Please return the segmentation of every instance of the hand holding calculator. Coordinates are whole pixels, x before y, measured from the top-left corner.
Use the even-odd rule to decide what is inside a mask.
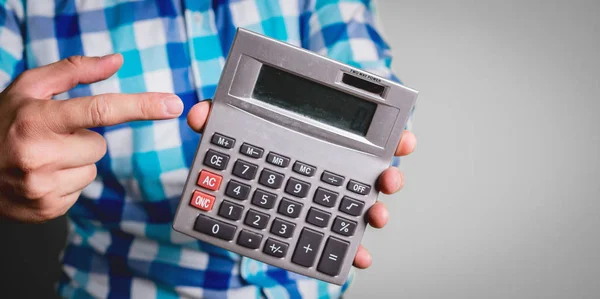
[[[337,284],[345,282],[366,227],[365,214],[377,199],[376,181],[380,173],[388,167],[416,98],[416,92],[400,85],[301,49],[240,29],[232,47],[215,96],[214,104],[185,187],[173,226],[175,230],[234,252],[295,272]]]

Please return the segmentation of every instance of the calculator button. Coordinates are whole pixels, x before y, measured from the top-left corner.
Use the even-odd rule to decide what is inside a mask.
[[[320,261],[317,268],[318,271],[331,276],[335,276],[339,274],[340,270],[348,249],[349,243],[343,241],[333,237],[329,237],[327,241],[323,252],[321,256]]]
[[[297,161],[294,163],[293,170],[293,171],[306,176],[312,177],[316,171],[316,168],[313,166]]]
[[[328,224],[331,214],[328,213],[315,208],[311,208],[308,213],[307,215],[306,222],[315,225],[319,227],[326,227]]]
[[[305,198],[310,188],[310,183],[306,182],[293,178],[289,178],[287,183],[286,185],[285,192],[300,198]]]
[[[313,200],[314,202],[327,207],[331,207],[335,206],[337,200],[338,194],[338,193],[322,188],[318,188],[315,193]]]
[[[227,186],[225,194],[230,197],[233,198],[241,200],[246,200],[248,197],[251,187],[248,185],[239,182],[234,180],[231,180],[227,185]]]
[[[197,218],[193,229],[201,233],[217,237],[218,238],[229,241],[233,239],[235,232],[237,227],[233,225],[220,221],[214,219],[205,215],[200,214]]]
[[[351,180],[348,182],[347,189],[355,193],[363,195],[367,195],[370,191],[372,186],[362,183],[352,180]]]
[[[281,218],[276,218],[273,222],[272,226],[271,227],[271,233],[272,233],[281,237],[288,238],[292,236],[295,229],[296,224],[280,219]]]
[[[286,198],[283,198],[283,199],[280,204],[278,209],[278,213],[294,218],[297,218],[299,215],[303,206],[303,204],[297,202]]]
[[[283,174],[264,168],[262,171],[259,179],[259,183],[268,187],[270,187],[276,189],[280,188],[282,184],[284,176]]]
[[[249,226],[259,229],[263,229],[266,228],[270,216],[264,213],[253,210],[251,209],[247,212],[246,217],[244,223]]]
[[[236,221],[241,219],[243,210],[243,206],[238,205],[230,202],[228,201],[223,201],[219,209],[218,215],[228,219]]]
[[[204,164],[218,170],[224,170],[227,166],[229,160],[229,156],[213,150],[208,150],[204,160]]]
[[[215,191],[219,189],[222,180],[222,176],[218,175],[215,174],[205,170],[202,170],[200,173],[197,184],[202,187],[210,190]]]
[[[229,149],[234,147],[235,143],[235,139],[216,133],[214,133],[211,139],[211,143],[221,147]]]
[[[244,179],[251,180],[255,178],[258,168],[258,166],[254,164],[241,160],[237,160],[234,165],[233,172],[233,174],[239,177]]]
[[[238,237],[237,244],[238,244],[244,247],[252,249],[258,249],[262,240],[262,235],[246,230],[242,230],[239,235]]]
[[[261,158],[264,152],[262,148],[251,145],[247,143],[243,143],[240,148],[240,153],[253,158]]]
[[[290,159],[287,157],[280,155],[276,153],[270,152],[267,156],[267,162],[269,162],[271,164],[282,167],[286,167],[289,165]]]
[[[276,258],[281,258],[285,256],[287,252],[288,246],[288,244],[271,238],[269,238],[265,243],[263,250],[263,252],[271,256],[278,257]]]
[[[342,185],[345,178],[343,176],[339,175],[326,171],[325,171],[322,173],[321,180],[322,181],[335,186],[340,186]]]
[[[270,209],[274,206],[277,196],[277,195],[260,189],[256,189],[255,191],[251,202],[255,205],[266,209]]]
[[[216,199],[214,196],[205,193],[197,190],[196,189],[193,193],[190,203],[190,205],[191,205],[201,210],[208,211],[210,211],[212,208]]]
[[[361,201],[345,196],[346,197],[343,197],[340,205],[339,210],[345,213],[350,215],[357,216],[361,215],[362,212],[364,207],[364,203]]]
[[[299,240],[297,244],[292,258],[292,262],[305,267],[309,267],[313,266],[315,260],[321,243],[323,238],[323,234],[309,229],[304,228],[301,233]]]
[[[340,217],[336,217],[333,224],[332,231],[345,236],[351,236],[354,234],[357,224],[356,222]]]

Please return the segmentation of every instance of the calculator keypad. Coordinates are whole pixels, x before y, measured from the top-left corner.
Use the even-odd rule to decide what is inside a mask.
[[[204,211],[211,211],[216,201],[220,201],[215,218],[200,213],[194,225],[194,230],[213,237],[234,242],[245,248],[261,251],[265,254],[277,258],[290,258],[292,263],[306,268],[315,267],[318,272],[333,276],[338,275],[351,242],[344,238],[353,236],[358,226],[359,217],[364,211],[365,203],[360,196],[369,194],[371,186],[352,179],[348,180],[343,176],[323,169],[319,175],[317,167],[302,161],[294,161],[288,156],[271,151],[264,157],[265,148],[244,142],[239,147],[239,152],[246,157],[231,161],[234,166],[227,168],[231,158],[226,152],[235,148],[236,139],[215,132],[210,141],[215,147],[206,151],[203,162],[208,168],[200,170],[196,184],[200,190],[194,190],[190,205]],[[230,169],[233,179],[223,182],[223,173],[226,169]],[[209,194],[223,188],[224,199]],[[250,198],[250,203],[246,204],[240,203]],[[262,167],[261,161],[268,163],[266,167]],[[240,231],[235,241],[234,239],[236,231]],[[310,196],[309,202],[302,199]],[[316,182],[323,186],[312,186]],[[347,216],[341,218],[341,213]],[[280,196],[287,193],[287,197]],[[309,210],[303,214],[305,208]],[[293,175],[287,176],[291,171]],[[327,231],[333,232],[326,235]]]

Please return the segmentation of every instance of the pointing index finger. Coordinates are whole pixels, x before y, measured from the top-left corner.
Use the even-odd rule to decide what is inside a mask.
[[[167,93],[142,93],[138,94],[105,94],[60,101],[56,101],[56,105],[52,105],[53,111],[49,115],[57,116],[53,119],[52,129],[63,134],[81,129],[105,126],[109,126],[132,121],[141,120],[158,120],[174,118],[180,115],[183,110],[183,103],[176,95]]]

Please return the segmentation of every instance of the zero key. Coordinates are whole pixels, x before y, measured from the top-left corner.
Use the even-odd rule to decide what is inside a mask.
[[[194,230],[204,234],[212,236],[225,240],[229,241],[233,239],[235,232],[237,227],[233,225],[213,219],[213,218],[200,214],[197,218],[194,226]]]

